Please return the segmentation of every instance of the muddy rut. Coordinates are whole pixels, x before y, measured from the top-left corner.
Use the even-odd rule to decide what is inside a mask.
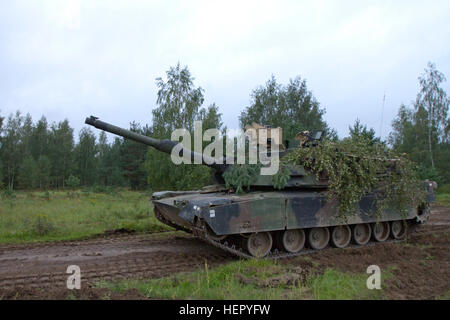
[[[82,286],[96,281],[129,278],[156,278],[182,272],[193,271],[206,265],[214,266],[236,260],[236,258],[187,234],[178,232],[155,234],[112,234],[88,240],[0,246],[0,291],[8,292],[39,289],[44,291],[65,290],[68,275],[66,271],[69,265],[78,265],[81,270]],[[435,262],[436,267],[443,272],[436,283],[445,285],[441,291],[449,286],[447,279],[450,260],[448,237],[450,229],[450,207],[437,207],[432,208],[432,215],[428,222],[415,230],[412,235],[412,242],[420,243],[428,239],[435,242],[435,234],[443,234],[433,250],[437,250],[436,256],[441,258]],[[313,255],[324,265],[342,265],[346,268],[358,264],[351,259],[359,256],[358,260],[365,256],[380,259],[388,259],[392,262],[405,260],[405,267],[414,268],[415,262],[410,260],[413,256],[402,258],[400,254],[405,253],[405,249],[394,243],[386,243],[373,246],[353,249],[325,249]],[[398,259],[392,257],[392,250],[399,250]],[[426,272],[425,278],[432,277],[433,273]]]
[[[168,235],[111,235],[104,238],[81,241],[74,241],[44,244],[12,245],[0,246],[0,289],[18,288],[22,287],[33,288],[40,288],[48,286],[57,287],[65,287],[68,275],[66,271],[69,265],[76,265],[80,267],[82,282],[91,282],[95,280],[106,280],[136,277],[160,277],[179,272],[193,270],[207,263],[210,267],[234,259],[214,247],[207,246],[202,242],[188,235]]]

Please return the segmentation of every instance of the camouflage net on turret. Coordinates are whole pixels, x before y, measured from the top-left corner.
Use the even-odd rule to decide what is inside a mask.
[[[315,174],[317,179],[328,179],[328,198],[339,200],[339,217],[345,219],[355,213],[355,207],[366,193],[373,192],[376,196],[375,210],[378,214],[388,207],[393,209],[405,216],[412,207],[419,204],[424,199],[425,193],[421,183],[416,174],[416,166],[403,155],[396,154],[383,144],[372,143],[363,139],[356,141],[347,139],[339,142],[332,142],[328,140],[324,140],[314,147],[302,147],[291,152],[280,161],[281,167],[278,173],[272,179],[273,185],[278,189],[283,189],[289,177],[289,171],[285,169],[287,164],[298,164]]]
[[[257,179],[259,175],[261,166],[258,164],[237,164],[232,166],[232,168],[223,175],[225,182],[227,188],[233,188],[237,194],[244,192],[245,187],[249,192],[250,187]]]

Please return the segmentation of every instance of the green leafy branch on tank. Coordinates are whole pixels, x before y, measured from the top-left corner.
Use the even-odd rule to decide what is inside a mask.
[[[338,218],[345,220],[348,216],[356,214],[355,207],[366,193],[374,192],[376,197],[376,204],[374,209],[378,215],[388,207],[392,208],[405,216],[410,208],[415,204],[423,200],[425,194],[421,184],[416,174],[416,166],[403,155],[396,154],[383,144],[373,143],[364,139],[353,140],[348,138],[338,142],[334,142],[325,139],[316,146],[312,147],[301,147],[291,152],[281,160],[279,172],[271,179],[275,188],[280,189],[284,188],[289,178],[289,171],[286,167],[290,164],[300,165],[315,174],[317,179],[328,179],[328,199],[338,199],[339,205]]]
[[[235,189],[235,193],[239,194],[243,192],[245,187],[249,192],[251,186],[257,179],[259,175],[261,166],[260,164],[237,164],[233,166],[232,165],[231,169],[224,173],[223,176],[227,189],[233,188]]]

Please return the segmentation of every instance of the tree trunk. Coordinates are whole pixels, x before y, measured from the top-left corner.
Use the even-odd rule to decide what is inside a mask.
[[[434,163],[432,151],[431,137],[432,127],[432,109],[430,106],[429,113],[429,120],[428,137],[429,148],[431,163],[431,165],[433,169],[435,168],[434,165]]]

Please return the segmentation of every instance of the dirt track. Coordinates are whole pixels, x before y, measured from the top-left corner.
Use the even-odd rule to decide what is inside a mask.
[[[20,288],[41,288],[49,286],[65,288],[68,275],[66,271],[69,265],[76,265],[80,267],[82,276],[82,285],[93,280],[107,280],[134,277],[159,277],[178,272],[192,270],[208,261],[208,265],[214,265],[218,263],[231,260],[228,255],[213,247],[207,246],[202,242],[188,235],[184,236],[138,235],[111,235],[101,239],[43,244],[17,245],[0,246],[0,290],[4,290]]]
[[[377,265],[381,268],[382,278],[384,270],[393,275],[393,277],[383,280],[384,297],[390,299],[449,299],[450,289],[450,207],[434,207],[430,220],[415,229],[412,233],[407,242],[395,243],[390,243],[354,249],[334,249],[319,252],[313,255],[310,260],[300,257],[286,262],[302,270],[311,270],[315,273],[320,273],[328,267],[346,272],[353,272],[364,275],[368,266]]]
[[[98,289],[92,289],[88,284],[96,280],[106,280],[135,277],[151,278],[165,276],[178,272],[194,270],[208,262],[209,267],[235,260],[232,256],[202,242],[187,234],[168,234],[144,235],[113,234],[99,238],[81,241],[71,241],[41,244],[6,245],[0,246],[0,298],[64,298],[67,293],[66,284],[67,277],[66,270],[69,265],[77,265],[81,268],[82,286],[86,288],[81,298],[100,298]],[[444,294],[450,290],[450,207],[434,207],[429,221],[414,232],[408,244],[392,243],[353,249],[327,249],[312,256],[320,265],[320,269],[331,267],[348,271],[363,272],[369,264],[378,264],[382,266],[398,266],[393,272],[396,280],[390,284],[389,297],[402,299],[417,298],[433,298]],[[315,268],[308,259],[294,258],[286,261],[302,268]],[[119,298],[140,298],[139,294],[135,292]]]

